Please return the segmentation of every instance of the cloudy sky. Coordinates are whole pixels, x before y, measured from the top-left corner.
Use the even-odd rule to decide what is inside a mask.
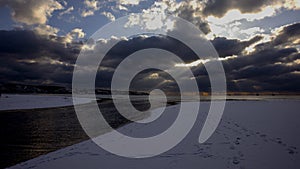
[[[106,0],[84,0],[80,1],[62,0],[0,0],[0,83],[14,83],[60,85],[70,85],[72,81],[72,74],[74,65],[80,51],[86,45],[83,45],[95,31],[110,22],[132,13],[145,13],[152,11],[178,16],[191,22],[199,28],[212,43],[219,54],[226,74],[228,90],[233,91],[258,92],[268,91],[275,92],[300,92],[300,0],[294,0],[173,0]],[[116,63],[126,55],[138,50],[150,47],[169,49],[179,48],[181,56],[188,66],[192,69],[201,90],[209,91],[209,81],[202,62],[190,59],[189,50],[182,47],[177,43],[165,37],[155,36],[138,36],[130,39],[124,38],[120,44],[111,52],[114,57],[105,61],[99,73],[102,78],[98,85],[103,88],[108,86]],[[141,77],[136,77],[137,86],[152,86],[157,83],[167,88],[173,88],[172,79],[163,72],[154,70],[150,72],[143,72]],[[104,41],[113,41],[116,36]]]

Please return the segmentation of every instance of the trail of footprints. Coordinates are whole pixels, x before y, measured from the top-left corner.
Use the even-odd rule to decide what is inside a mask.
[[[259,143],[263,142],[267,144],[275,144],[281,147],[287,153],[290,155],[295,155],[299,153],[297,147],[286,144],[283,139],[279,138],[274,138],[267,135],[259,131],[254,131],[242,126],[233,120],[224,118],[221,123],[219,127],[214,133],[219,136],[224,139],[219,142],[209,142],[202,144],[194,144],[195,150],[191,153],[181,153],[162,155],[160,156],[161,158],[166,157],[166,158],[174,156],[195,156],[203,158],[207,158],[220,159],[226,162],[226,168],[232,169],[235,168],[242,169],[246,169],[243,163],[246,159],[245,154],[241,151],[239,147],[243,144],[247,144],[246,147],[257,146],[264,146]],[[227,153],[223,152],[227,151]]]
[[[277,144],[282,147],[285,148],[286,152],[290,154],[297,154],[299,153],[297,147],[289,145],[288,144],[284,142],[284,140],[278,137],[274,138],[275,137],[270,137],[262,132],[250,130],[246,128],[231,120],[225,120],[223,126],[225,128],[230,129],[237,134],[238,134],[242,136],[250,137],[255,136],[261,139],[266,143],[273,143]],[[236,146],[237,145],[240,144],[241,140],[241,137],[237,137],[235,141]],[[225,131],[224,136],[228,138],[228,136],[226,136],[226,132]],[[253,143],[254,146],[258,144],[254,143]],[[235,127],[229,127],[230,125]]]
[[[278,137],[278,138],[269,137],[269,136],[259,131],[254,131],[242,126],[236,122],[235,123],[232,119],[228,119],[224,118],[221,123],[219,128],[216,130],[216,134],[221,135],[229,142],[223,142],[218,144],[228,144],[229,146],[229,150],[234,150],[236,155],[231,157],[227,157],[227,164],[227,168],[232,168],[232,164],[233,165],[239,165],[239,166],[238,169],[243,169],[247,168],[242,165],[240,165],[245,159],[245,154],[244,156],[243,152],[238,150],[238,146],[245,143],[246,144],[243,139],[250,139],[254,141],[248,146],[259,146],[258,142],[263,141],[264,143],[271,144],[275,144],[281,147],[290,155],[295,155],[299,153],[297,147],[289,145],[288,144],[284,142],[284,140]],[[231,132],[226,132],[229,130]]]

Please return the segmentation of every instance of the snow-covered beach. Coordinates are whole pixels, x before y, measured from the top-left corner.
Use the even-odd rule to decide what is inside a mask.
[[[43,108],[61,107],[74,105],[73,104],[72,96],[58,95],[41,95],[23,94],[25,95],[17,94],[3,94],[0,99],[0,110],[16,110]],[[91,99],[87,98],[77,98],[77,102],[81,104],[83,104],[91,102]]]
[[[11,168],[40,168],[44,169],[57,168],[110,168],[114,169],[126,167],[132,169],[149,168],[169,168],[180,169],[185,168],[190,169],[195,168],[216,169],[214,168],[245,169],[279,169],[288,168],[295,169],[300,167],[300,156],[299,152],[300,146],[300,125],[299,121],[300,117],[299,110],[300,100],[261,100],[259,101],[228,101],[225,110],[222,120],[213,136],[205,144],[199,144],[198,141],[199,134],[209,106],[209,102],[202,102],[199,115],[195,125],[186,138],[178,145],[174,148],[156,157],[141,159],[131,159],[117,156],[103,150],[90,140],[85,141],[33,159],[13,166]],[[125,133],[140,132],[147,133],[157,129],[138,126],[134,123],[130,123],[118,129]],[[178,110],[178,105],[174,105],[166,108],[166,113]],[[109,132],[99,137],[106,137]]]

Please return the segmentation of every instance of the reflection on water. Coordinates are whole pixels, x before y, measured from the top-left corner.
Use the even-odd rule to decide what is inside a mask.
[[[3,111],[0,112],[0,127],[2,137],[0,141],[0,153],[1,159],[0,168],[7,167],[12,165],[38,156],[59,149],[82,141],[88,138],[82,130],[77,120],[73,107],[66,107],[64,108],[45,109],[27,110]]]

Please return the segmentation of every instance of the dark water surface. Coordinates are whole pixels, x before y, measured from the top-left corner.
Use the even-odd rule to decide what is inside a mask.
[[[0,156],[0,168],[8,167],[23,161],[25,161],[46,153],[83,141],[88,139],[88,137],[82,129],[78,121],[73,106],[68,107],[43,109],[27,110],[22,110],[0,111],[0,129],[1,133],[0,148],[1,149]]]

